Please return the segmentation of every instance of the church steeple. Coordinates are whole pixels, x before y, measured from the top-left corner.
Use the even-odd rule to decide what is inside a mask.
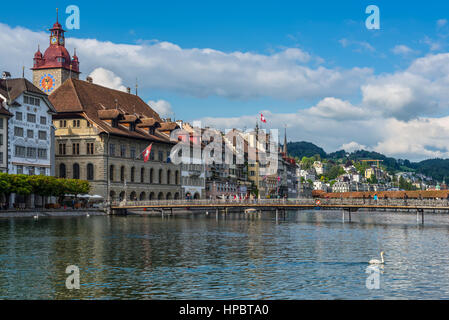
[[[284,140],[283,153],[286,155],[284,156],[288,156],[287,143],[287,128],[285,128],[285,136]]]

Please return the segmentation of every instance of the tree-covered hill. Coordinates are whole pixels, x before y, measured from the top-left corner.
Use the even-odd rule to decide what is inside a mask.
[[[320,147],[312,143],[302,141],[304,142],[292,142],[288,143],[288,152],[290,156],[300,159],[304,157],[311,157],[319,155],[321,159],[326,159],[335,162],[345,163],[349,160],[355,161],[366,160],[384,160],[380,163],[388,172],[393,173],[403,171],[413,171],[417,173],[421,173],[438,181],[447,181],[449,184],[449,159],[431,159],[418,162],[411,162],[408,160],[391,158],[376,152],[361,150],[356,151],[348,154],[345,150],[341,150],[328,154]]]

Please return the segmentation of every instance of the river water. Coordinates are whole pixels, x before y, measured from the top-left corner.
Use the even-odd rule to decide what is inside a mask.
[[[449,214],[426,215],[425,225],[418,224],[416,215],[384,212],[378,213],[367,212],[353,214],[351,223],[342,220],[342,211],[299,211],[289,213],[285,220],[276,223],[274,214],[264,213],[260,219],[246,219],[238,215],[216,219],[215,215],[177,218],[143,217],[139,216],[74,218],[6,219],[0,220],[0,299],[250,299],[449,299]],[[366,284],[368,261],[384,250],[386,262],[378,275],[380,289],[368,289]],[[80,269],[80,290],[67,290],[65,269],[72,264]]]

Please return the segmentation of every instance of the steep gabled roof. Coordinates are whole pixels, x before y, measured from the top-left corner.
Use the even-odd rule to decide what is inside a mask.
[[[12,104],[23,92],[35,94],[40,96],[47,102],[48,106],[52,112],[56,112],[53,105],[50,102],[47,95],[38,88],[31,82],[24,78],[17,78],[15,79],[0,79],[0,93],[8,99],[10,99]],[[9,91],[9,96],[7,95]]]
[[[86,118],[95,123],[101,132],[105,132],[116,135],[139,139],[169,143],[171,142],[165,135],[156,131],[151,135],[149,131],[142,128],[142,124],[157,123],[161,122],[161,119],[157,113],[139,97],[125,92],[108,88],[85,81],[73,79],[68,79],[49,96],[50,100],[54,105],[59,116],[70,115],[77,114]],[[130,131],[128,126],[120,124],[132,119],[135,119],[137,123],[142,122],[134,131]],[[104,119],[114,117],[120,114],[118,126],[114,127]],[[152,118],[151,122],[146,119]]]

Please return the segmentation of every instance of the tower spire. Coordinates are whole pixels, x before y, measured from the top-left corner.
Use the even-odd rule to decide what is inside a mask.
[[[285,153],[285,156],[287,156],[287,151],[288,153],[287,146],[287,127],[285,127],[285,133],[284,144],[284,148],[283,152]]]
[[[58,12],[58,8],[56,8],[56,22],[59,23],[58,14],[59,16]]]

